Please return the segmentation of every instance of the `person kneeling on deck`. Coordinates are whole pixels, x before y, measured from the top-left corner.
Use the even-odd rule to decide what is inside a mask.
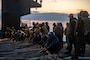
[[[58,54],[60,50],[59,40],[52,31],[51,33],[50,31],[49,35],[49,39],[47,41],[46,45],[46,49],[52,54]]]

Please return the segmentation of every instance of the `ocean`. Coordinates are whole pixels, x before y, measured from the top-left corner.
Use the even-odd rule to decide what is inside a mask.
[[[68,14],[62,13],[49,12],[43,13],[38,12],[34,12],[32,13],[27,15],[21,16],[21,21],[28,24],[28,26],[29,26],[33,25],[30,23],[34,22],[38,22],[41,23],[42,22],[46,22],[47,21],[48,22],[50,27],[51,27],[51,31],[52,29],[52,25],[55,21],[57,23],[58,22],[62,22],[64,27],[66,27],[65,24],[65,23],[69,21]],[[0,30],[1,28],[1,13],[0,15]]]
[[[37,12],[38,13],[34,12],[36,13],[29,14],[21,17],[21,21],[28,24],[28,26],[32,26],[32,22],[36,22],[40,23],[44,22],[48,22],[50,27],[50,31],[52,31],[52,27],[54,26],[52,26],[54,22],[55,23],[62,22],[62,23],[65,29],[66,25],[66,22],[70,21],[69,20],[68,14],[62,13],[53,13],[49,12],[45,13],[41,13]]]

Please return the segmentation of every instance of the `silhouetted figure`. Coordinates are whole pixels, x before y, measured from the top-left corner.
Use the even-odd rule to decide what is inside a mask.
[[[61,23],[57,23],[57,25],[54,30],[55,35],[57,36],[59,40],[60,48],[64,47],[63,46],[62,41],[62,28],[60,24]]]
[[[48,24],[48,22],[45,23],[48,30],[49,33],[50,28]]]
[[[55,36],[53,32],[50,32],[49,35],[49,39],[47,41],[46,47],[48,51],[52,54],[58,54],[60,50],[59,39]]]
[[[82,17],[82,19],[84,22],[84,33],[85,39],[90,46],[90,22],[89,13],[86,11],[81,11],[81,13],[80,13]]]
[[[25,23],[22,23],[20,29],[23,30],[25,29]]]
[[[25,28],[24,31],[27,35],[28,38],[30,35],[30,31],[28,26],[26,25],[28,24],[25,24]]]
[[[40,31],[41,33],[41,31],[38,25],[36,26],[38,27],[34,28],[33,42],[35,44],[40,44],[41,38]]]
[[[10,38],[13,42],[15,40],[15,36],[16,30],[14,27],[15,26],[11,27],[11,36]]]
[[[21,35],[22,37],[21,30],[17,30],[16,34],[15,35],[15,40],[17,41],[21,41]]]
[[[90,37],[90,35],[87,34],[86,36],[86,30],[88,32],[90,31],[84,28],[86,28],[85,25],[87,24],[86,21],[87,19],[88,21],[88,17],[89,15],[87,11],[80,11],[79,15],[78,13],[78,18],[76,32],[77,39],[76,50],[75,55],[71,57],[75,59],[79,57],[77,56],[84,56],[85,52],[85,47],[86,41],[85,37],[86,39],[87,35]]]
[[[76,48],[75,55],[77,55],[71,58],[78,58],[78,56],[81,56],[85,54],[85,46],[84,33],[84,23],[82,19],[81,18],[80,14],[78,14],[78,18],[76,31],[77,40],[75,41],[77,41],[76,46]]]
[[[70,18],[70,39],[69,40],[68,52],[66,52],[66,54],[71,55],[71,52],[72,52],[72,46],[74,44],[74,47],[76,52],[76,36],[75,36],[75,26],[76,26],[76,21],[77,21],[77,19],[73,17],[73,14],[70,14],[69,18]],[[73,18],[72,17],[73,17]]]
[[[48,30],[44,22],[42,24],[41,30],[42,34],[48,34]]]
[[[33,28],[33,32],[35,27],[36,29],[36,25],[34,21],[32,24],[33,26],[32,30]]]
[[[61,29],[61,48],[63,48],[63,32],[64,30],[63,25],[64,24],[60,23]]]
[[[53,23],[53,32],[54,32],[56,25],[56,23]]]
[[[66,49],[70,48],[69,47],[69,43],[70,35],[70,23],[66,23],[65,33],[66,37],[67,48]]]
[[[6,27],[5,34],[5,38],[10,38],[11,34],[10,36],[11,32],[11,31],[10,27]]]
[[[70,24],[73,19],[74,19],[73,14],[70,14],[69,16],[70,20]]]

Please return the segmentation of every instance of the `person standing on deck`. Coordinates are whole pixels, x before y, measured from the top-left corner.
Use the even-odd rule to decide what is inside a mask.
[[[48,22],[45,22],[45,24],[48,30],[49,33],[50,30],[50,26],[49,28]]]
[[[76,53],[72,58],[76,59],[77,58],[79,57],[77,56],[84,56],[85,52],[85,47],[86,41],[87,39],[85,38],[90,37],[90,35],[88,35],[90,30],[90,27],[88,27],[90,24],[90,19],[88,17],[89,15],[87,11],[80,11],[80,13],[78,15],[78,22],[76,32],[77,40],[77,44],[76,49],[77,49],[75,53]],[[88,26],[88,24],[89,24],[89,25]]]
[[[63,44],[62,37],[62,27],[59,22],[58,24],[57,22],[57,25],[54,30],[55,35],[58,37],[60,45],[60,48],[63,48]]]
[[[64,28],[62,23],[60,21],[61,31],[61,48],[63,48],[63,34]]]
[[[70,23],[66,23],[65,33],[66,37],[66,41],[67,45],[66,49],[70,48],[69,47],[69,43],[70,35]]]
[[[76,37],[74,33],[77,20],[77,19],[73,17],[73,14],[71,14],[69,15],[70,21],[70,37],[69,42],[68,51],[64,53],[66,54],[69,55],[71,55],[72,50],[72,46],[74,43],[75,52],[76,50]]]
[[[56,23],[53,23],[53,32],[55,32]]]

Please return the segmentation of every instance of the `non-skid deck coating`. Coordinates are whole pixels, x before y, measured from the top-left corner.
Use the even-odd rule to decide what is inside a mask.
[[[50,54],[46,55],[45,52],[42,52],[43,48],[42,48],[38,45],[33,44],[29,42],[14,42],[7,40],[3,39],[1,40],[0,38],[1,43],[0,41],[0,60],[71,60],[71,57],[64,54],[64,53],[66,50],[65,49],[67,45],[68,44],[64,43],[64,47],[60,52],[59,57],[55,54]],[[90,60],[90,47],[87,43],[86,47],[85,56],[83,57],[79,57],[79,60]]]

